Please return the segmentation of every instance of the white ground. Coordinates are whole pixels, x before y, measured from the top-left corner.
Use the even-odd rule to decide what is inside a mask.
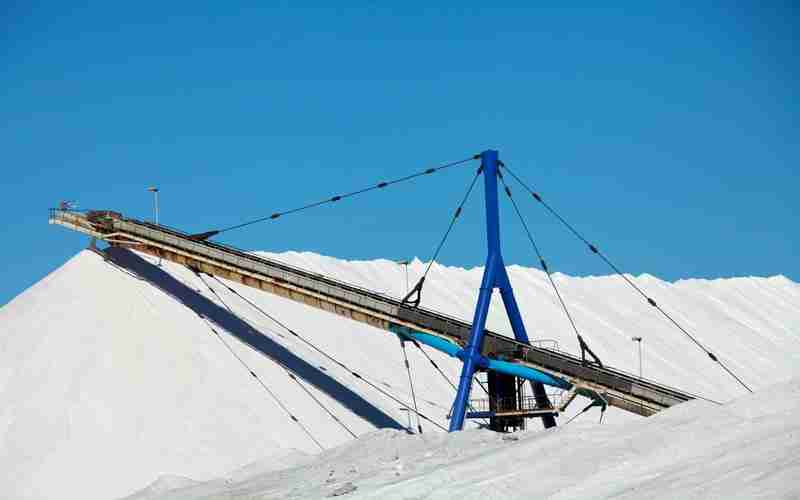
[[[279,456],[201,485],[182,478],[164,478],[126,500],[192,500],[228,498],[323,498],[351,491],[345,498],[415,499],[420,498],[438,499],[543,498],[562,499],[583,498],[628,498],[667,499],[798,498],[800,489],[800,381],[773,386],[754,396],[744,397],[722,407],[703,402],[691,402],[658,415],[632,423],[602,424],[575,421],[560,429],[503,435],[483,430],[471,430],[451,436],[437,433],[409,436],[397,431],[382,430],[315,457]],[[274,470],[275,463],[283,463],[281,470]]]
[[[150,489],[167,490],[196,481],[223,480],[188,490],[186,498],[229,498],[232,487],[246,496],[315,498],[329,494],[350,480],[358,489],[350,494],[392,498],[502,497],[554,496],[558,498],[625,496],[704,497],[798,496],[798,383],[767,387],[800,376],[800,285],[783,277],[663,282],[647,275],[635,279],[759,393],[727,407],[692,402],[647,420],[610,410],[599,426],[595,409],[555,432],[528,432],[518,441],[507,442],[488,432],[472,431],[448,438],[423,420],[423,438],[390,431],[374,432],[376,420],[391,418],[405,426],[409,417],[393,402],[298,341],[216,284],[220,297],[274,342],[264,348],[275,356],[294,355],[290,362],[306,371],[303,384],[361,438],[356,442],[275,363],[218,328],[227,341],[328,451],[315,458],[319,450],[210,331],[204,320],[168,292],[181,291],[180,298],[235,331],[240,326],[215,304],[217,300],[190,271],[165,262],[162,270],[128,257],[126,263],[146,270],[162,289],[114,267],[92,252],[83,252],[0,310],[0,498],[119,498],[158,480]],[[644,336],[644,376],[724,402],[743,395],[742,389],[615,277],[574,278],[558,275],[557,279],[589,344],[607,364],[632,371],[639,369],[631,335]],[[242,286],[233,286],[307,338],[404,401],[411,401],[399,343],[393,335]],[[576,352],[576,342],[541,271],[514,266],[509,272],[531,337],[558,339],[562,349]],[[389,261],[347,262],[311,254],[286,253],[272,257],[396,296],[405,291],[403,269]],[[425,306],[470,319],[482,270],[434,267],[423,297]],[[410,350],[421,411],[444,426],[454,392],[420,353]],[[432,351],[431,355],[455,382],[460,363]],[[492,310],[488,328],[509,332],[500,306]],[[412,283],[424,266],[416,260],[410,270]],[[467,481],[474,477],[482,485],[471,494]],[[173,490],[162,498],[183,498]],[[249,469],[225,475],[251,463]]]

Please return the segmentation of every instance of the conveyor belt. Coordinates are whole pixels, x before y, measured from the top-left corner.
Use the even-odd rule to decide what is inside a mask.
[[[398,326],[434,335],[462,347],[466,344],[470,331],[470,323],[435,311],[403,305],[401,301],[363,288],[242,251],[227,245],[194,239],[188,234],[163,226],[124,217],[119,213],[108,211],[92,211],[85,213],[52,209],[49,223],[58,224],[106,241],[110,244],[128,247],[229,279],[395,333]],[[692,394],[611,368],[584,364],[580,358],[564,352],[522,343],[487,330],[483,350],[484,355],[491,358],[520,363],[565,380],[576,387],[598,392],[610,405],[647,417],[669,406],[697,398]]]

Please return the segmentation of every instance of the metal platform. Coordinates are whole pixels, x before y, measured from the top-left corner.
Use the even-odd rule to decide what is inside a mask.
[[[506,397],[508,398],[494,398],[476,399],[470,400],[471,411],[467,414],[468,418],[484,418],[510,416],[537,417],[544,415],[556,415],[560,412],[555,401],[551,406],[545,407],[539,406],[534,396],[525,396],[521,398]],[[553,394],[548,396],[552,398]]]
[[[108,242],[112,245],[126,247],[197,269],[203,272],[231,280],[394,333],[399,331],[422,332],[458,349],[463,348],[469,337],[471,324],[466,321],[424,308],[413,308],[385,295],[242,251],[233,247],[199,239],[178,230],[125,217],[114,211],[91,211],[84,213],[52,208],[48,221]],[[667,407],[697,398],[692,394],[618,370],[584,363],[581,358],[555,349],[518,342],[501,334],[487,330],[482,354],[491,360],[522,367],[530,367],[564,381],[572,388],[573,394],[599,394],[609,405],[647,417]]]

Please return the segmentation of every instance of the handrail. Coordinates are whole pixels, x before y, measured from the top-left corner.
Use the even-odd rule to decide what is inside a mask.
[[[470,405],[474,410],[481,411],[492,411],[497,413],[510,412],[541,411],[555,411],[559,407],[559,403],[558,399],[552,400],[550,406],[541,407],[534,396],[507,396],[505,397],[494,397],[470,400]]]

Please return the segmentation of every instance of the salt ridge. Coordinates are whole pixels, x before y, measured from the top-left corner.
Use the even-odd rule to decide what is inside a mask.
[[[257,385],[196,314],[164,292],[84,251],[3,307],[0,316],[0,497],[26,499],[77,497],[88,499],[119,498],[167,475],[205,481],[272,456],[318,453],[315,446]],[[720,280],[681,280],[672,284],[650,277],[641,277],[643,287],[757,390],[800,375],[800,285],[779,277]],[[742,389],[617,278],[555,276],[584,336],[606,364],[633,372],[638,368],[631,335],[644,336],[644,374],[649,378],[723,401],[742,396]],[[234,288],[342,361],[407,401],[410,397],[398,341],[390,334],[233,283]],[[234,349],[312,431],[327,450],[342,445],[359,447],[274,363],[224,332]],[[565,350],[576,352],[575,338],[541,271],[513,265],[509,271],[531,338],[555,338]],[[358,381],[319,354],[289,337],[280,337],[281,330],[217,285],[216,289],[235,312],[320,373],[349,389],[396,423],[406,425],[409,417],[397,405]],[[343,261],[310,253],[290,252],[266,256],[398,297],[405,292],[405,271],[392,261]],[[423,306],[470,320],[482,268],[462,269],[434,264],[423,294]],[[421,410],[444,426],[454,392],[420,353],[410,350]],[[359,435],[370,435],[376,426],[352,412],[353,401],[339,401],[311,385],[309,389]],[[164,261],[164,278],[197,291],[198,300],[213,302],[217,299],[186,269]],[[487,327],[500,332],[511,332],[498,299],[493,302]],[[461,364],[433,351],[429,353],[454,382]],[[609,424],[639,422],[639,418],[610,409],[606,417]],[[417,259],[408,266],[411,284],[422,272],[425,264]],[[436,430],[422,422],[428,433]]]

